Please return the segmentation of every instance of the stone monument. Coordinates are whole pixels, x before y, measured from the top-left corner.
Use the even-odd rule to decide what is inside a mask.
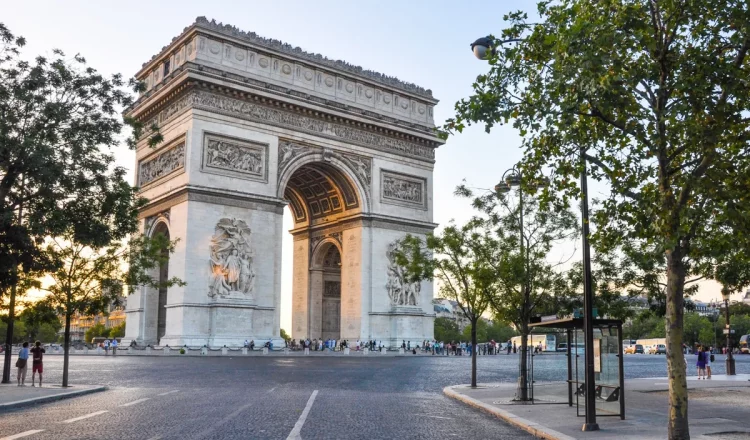
[[[138,340],[138,344],[236,346],[251,338],[258,344],[270,340],[279,347],[282,224],[284,208],[289,208],[294,220],[292,337],[383,341],[383,345],[398,346],[403,339],[415,344],[433,337],[432,283],[408,283],[393,259],[394,244],[408,233],[421,236],[433,230],[432,176],[436,148],[442,143],[434,134],[433,107],[438,103],[429,90],[377,73],[199,17],[136,74],[147,88],[125,113],[149,127],[158,126],[165,140],[155,148],[146,146],[147,131],[137,147],[137,184],[149,203],[141,212],[143,234],[162,234],[179,241],[167,264],[152,273],[155,278],[178,277],[188,284],[167,289],[142,288],[127,301],[126,339]]]

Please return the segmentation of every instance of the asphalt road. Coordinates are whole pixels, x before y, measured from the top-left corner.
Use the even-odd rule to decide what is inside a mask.
[[[470,382],[470,357],[357,357],[288,357],[276,356],[187,358],[181,357],[71,356],[70,383],[108,385],[109,391],[0,414],[0,438],[35,430],[42,431],[20,438],[65,440],[70,439],[362,439],[529,439],[529,435],[484,414],[444,397],[441,392],[444,386]],[[518,357],[500,355],[479,357],[479,382],[515,381]],[[664,356],[626,356],[626,377],[658,377],[666,375]],[[535,359],[535,380],[562,380],[564,373],[564,356],[544,355]],[[62,356],[47,356],[45,360],[46,384],[61,383]],[[740,356],[737,366],[738,373],[750,373],[750,356]]]

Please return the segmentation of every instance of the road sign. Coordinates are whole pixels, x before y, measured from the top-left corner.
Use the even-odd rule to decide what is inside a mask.
[[[723,332],[723,334],[730,334],[730,329],[724,329]],[[731,334],[735,334],[735,330],[733,329],[731,329]]]

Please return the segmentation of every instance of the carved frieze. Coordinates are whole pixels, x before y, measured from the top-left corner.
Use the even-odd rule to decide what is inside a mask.
[[[203,144],[203,171],[232,175],[238,177],[264,181],[267,181],[267,145],[243,140],[236,139],[214,134],[205,133]]]
[[[399,244],[397,240],[389,245],[386,254],[388,261],[388,279],[385,287],[392,306],[418,306],[421,287],[421,283],[408,281],[403,269],[396,262],[396,254]]]
[[[295,130],[380,150],[427,160],[434,160],[434,150],[429,147],[417,144],[401,139],[385,136],[350,126],[300,114],[269,107],[248,101],[221,95],[201,90],[196,90],[186,95],[183,99],[189,99],[191,107],[227,114],[241,118]]]
[[[419,177],[389,171],[381,170],[381,202],[405,206],[409,206],[423,209],[427,209],[426,179]]]
[[[158,179],[180,170],[184,169],[185,159],[185,143],[184,139],[179,142],[158,155],[152,157],[141,161],[138,167],[139,172],[138,185],[142,187]]]

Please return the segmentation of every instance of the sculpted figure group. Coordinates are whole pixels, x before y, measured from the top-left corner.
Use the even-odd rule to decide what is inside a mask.
[[[252,255],[250,245],[251,231],[246,222],[242,220],[223,218],[217,224],[214,235],[211,240],[210,254],[211,278],[211,284],[209,288],[209,296],[213,297],[217,295],[222,296],[233,294],[251,295],[254,287],[255,274],[252,268]]]

